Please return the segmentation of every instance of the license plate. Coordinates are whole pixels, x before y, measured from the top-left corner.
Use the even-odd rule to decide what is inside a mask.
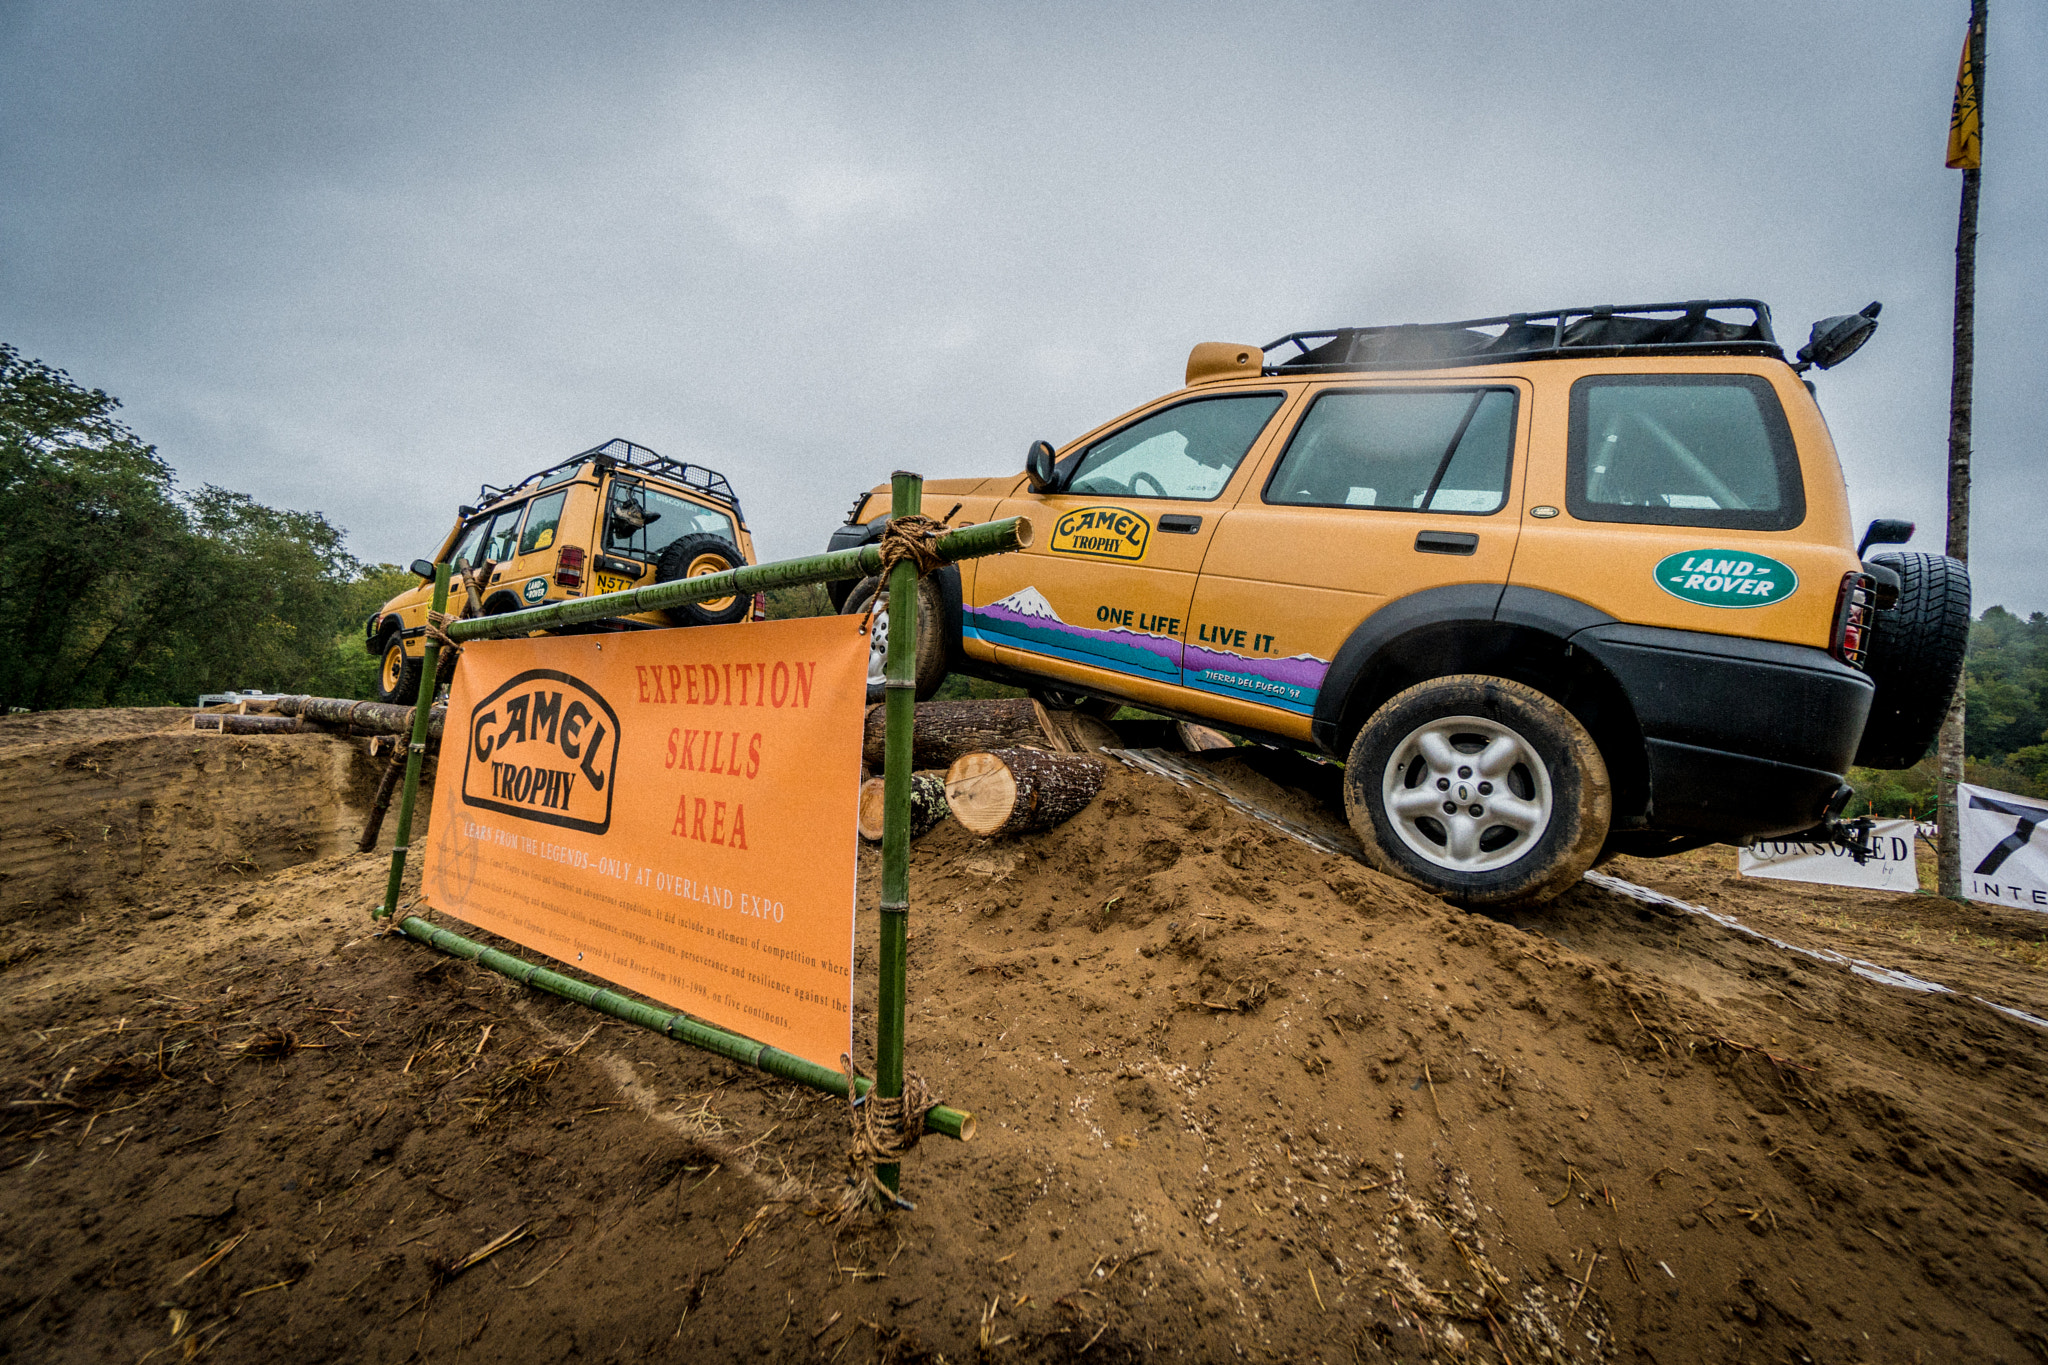
[[[603,594],[627,590],[635,586],[635,581],[616,575],[599,572],[593,575],[597,593]]]

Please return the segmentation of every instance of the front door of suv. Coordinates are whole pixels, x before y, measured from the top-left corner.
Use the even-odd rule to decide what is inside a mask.
[[[1085,690],[1140,701],[1176,704],[1188,612],[1197,573],[1224,508],[1241,493],[1261,440],[1290,396],[1285,387],[1172,401],[1069,453],[1059,461],[1057,487],[1039,495],[1024,489],[995,508],[995,517],[1029,516],[1039,532],[1030,550],[980,561],[964,614],[963,629],[969,653]]]
[[[1530,387],[1518,378],[1437,383],[1343,381],[1316,389],[1269,474],[1224,514],[1197,584],[1186,635],[1184,685],[1207,695],[1204,709],[1226,722],[1305,739],[1326,670],[1350,632],[1380,607],[1425,589],[1467,584],[1497,593],[1508,577],[1516,548]]]

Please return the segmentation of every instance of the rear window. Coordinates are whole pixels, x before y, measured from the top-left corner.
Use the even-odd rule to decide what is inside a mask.
[[[1788,530],[1804,521],[1803,487],[1792,437],[1777,395],[1765,378],[1747,375],[1633,375],[1586,377],[1571,390],[1567,502],[1573,516],[1583,520],[1759,530]]]
[[[1498,511],[1506,501],[1516,418],[1517,392],[1503,388],[1430,390],[1377,389],[1326,393],[1317,399],[1296,430],[1264,493],[1267,504],[1360,507],[1478,515]]]
[[[719,511],[673,496],[649,486],[620,479],[614,481],[607,515],[606,548],[648,559],[657,558],[673,541],[692,533],[714,534],[738,549],[738,538],[732,518]]]

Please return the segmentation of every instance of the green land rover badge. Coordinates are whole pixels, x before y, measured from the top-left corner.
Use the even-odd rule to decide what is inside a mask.
[[[1762,606],[1791,596],[1798,587],[1798,576],[1789,566],[1761,554],[1720,549],[1702,549],[1671,554],[1658,563],[1653,573],[1659,586],[1672,595],[1695,604],[1727,608],[1745,608]]]
[[[528,603],[539,603],[547,594],[547,580],[543,577],[536,577],[531,579],[525,584],[522,595]]]

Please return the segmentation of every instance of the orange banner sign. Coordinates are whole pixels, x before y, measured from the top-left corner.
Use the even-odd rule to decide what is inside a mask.
[[[452,690],[424,855],[424,891],[432,907],[689,1014],[837,1070],[849,1043],[858,774],[869,643],[854,619],[836,617],[719,627],[474,642],[465,646]]]

